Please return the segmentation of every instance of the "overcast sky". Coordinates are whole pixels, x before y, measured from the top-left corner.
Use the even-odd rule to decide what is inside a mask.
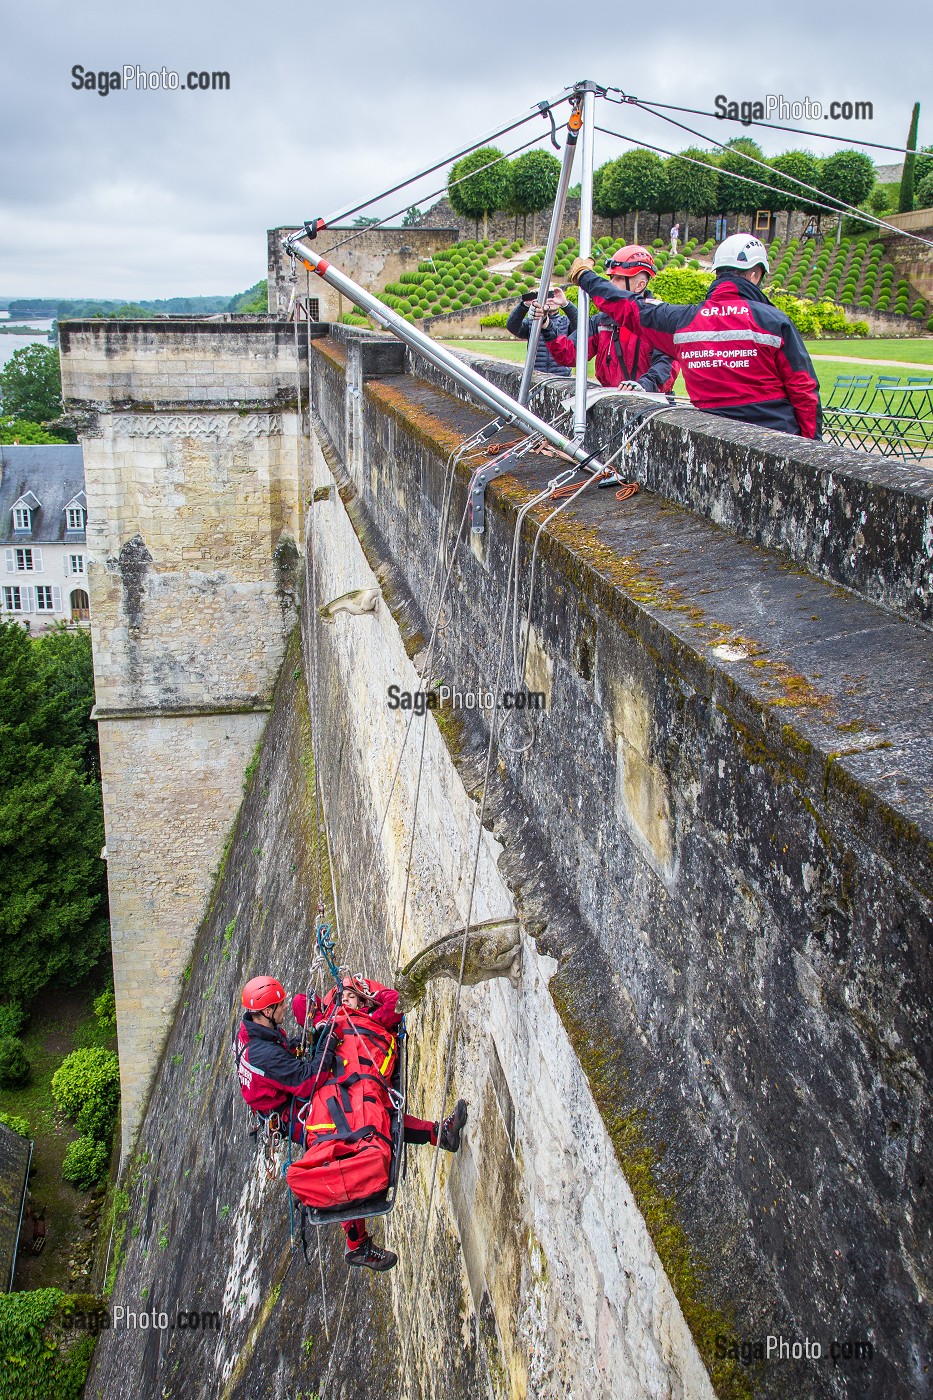
[[[235,293],[265,275],[265,229],[337,211],[587,76],[644,98],[712,110],[717,93],[736,100],[782,95],[789,101],[871,101],[874,120],[818,125],[841,134],[903,146],[913,101],[931,98],[921,113],[920,144],[933,143],[933,97],[924,90],[933,28],[928,3],[894,3],[883,11],[854,0],[843,10],[810,2],[722,7],[723,25],[713,23],[711,8],[672,1],[645,9],[580,0],[472,0],[469,6],[356,0],[343,4],[262,6],[242,0],[160,0],[144,7],[107,0],[0,1],[0,295],[135,297]],[[148,70],[230,72],[230,91],[75,91],[71,71],[74,64],[95,72],[137,65]],[[604,109],[602,123],[668,149],[683,148],[692,138],[629,106]],[[768,155],[795,145],[830,152],[834,144],[752,128]],[[723,121],[672,114],[723,141],[742,130]],[[597,164],[628,148],[600,136]],[[411,194],[418,201],[443,181],[437,175]],[[656,26],[638,35],[637,12]],[[898,157],[874,151],[878,164]],[[380,214],[404,203],[397,195]]]

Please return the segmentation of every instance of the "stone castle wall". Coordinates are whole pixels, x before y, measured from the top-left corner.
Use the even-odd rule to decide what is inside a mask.
[[[321,231],[313,244],[315,252],[334,261],[347,276],[375,292],[404,273],[416,270],[419,262],[456,242],[458,234],[454,227],[431,228],[374,229],[334,228]],[[296,266],[296,280],[292,283],[290,261],[283,251],[281,240],[295,231],[291,226],[268,230],[268,305],[271,313],[285,316],[293,294],[318,300],[318,320],[337,322],[353,308],[341,295],[299,262]]]
[[[193,941],[241,794],[242,778],[260,736],[294,612],[294,579],[300,518],[295,345],[289,326],[271,330],[258,320],[151,323],[69,322],[60,327],[65,401],[81,427],[88,498],[88,571],[108,853],[108,873],[122,1080],[124,1152],[132,1142],[190,957]]]

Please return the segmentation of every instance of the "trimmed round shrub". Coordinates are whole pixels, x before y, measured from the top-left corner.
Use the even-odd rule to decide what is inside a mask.
[[[0,1086],[9,1087],[24,1085],[30,1077],[31,1068],[22,1041],[15,1036],[6,1035],[0,1038]]]
[[[107,1091],[101,1091],[91,1096],[85,1103],[76,1118],[76,1125],[82,1135],[109,1144],[115,1127],[119,1097],[119,1086],[114,1086]]]
[[[87,1191],[97,1184],[107,1172],[109,1162],[110,1150],[106,1142],[96,1140],[87,1136],[83,1136],[69,1144],[65,1154],[62,1170],[62,1177],[80,1190]]]
[[[116,1053],[101,1046],[74,1050],[63,1062],[52,1078],[51,1085],[52,1095],[58,1107],[69,1117],[76,1118],[89,1099],[97,1095],[114,1091],[119,1095],[119,1063]]]

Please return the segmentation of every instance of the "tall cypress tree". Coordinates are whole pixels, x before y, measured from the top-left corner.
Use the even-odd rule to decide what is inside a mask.
[[[905,157],[902,176],[899,191],[898,212],[910,212],[914,207],[915,154],[917,142],[920,104],[918,102],[914,104],[910,127],[906,145],[908,153]]]

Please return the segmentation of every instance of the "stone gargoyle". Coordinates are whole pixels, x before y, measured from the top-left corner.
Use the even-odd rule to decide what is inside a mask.
[[[462,983],[469,985],[499,977],[508,977],[513,987],[518,987],[521,965],[521,949],[519,925],[517,919],[487,921],[469,926]],[[463,929],[459,928],[446,934],[425,947],[411,959],[396,979],[402,1006],[408,1011],[423,998],[428,982],[441,976],[458,980],[463,954]]]
[[[381,591],[376,588],[361,588],[347,593],[331,601],[319,609],[319,614],[324,622],[333,622],[337,613],[346,612],[354,616],[377,613]]]

